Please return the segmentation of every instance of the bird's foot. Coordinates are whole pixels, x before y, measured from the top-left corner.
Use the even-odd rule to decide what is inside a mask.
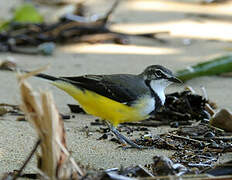
[[[122,147],[124,149],[129,149],[133,148],[140,149],[152,149],[155,147],[148,147],[139,145],[129,139],[123,135],[119,133],[119,132],[114,126],[108,125],[110,129],[116,136],[122,145],[123,146],[119,146]],[[127,146],[126,145],[126,144],[130,145],[129,147]]]

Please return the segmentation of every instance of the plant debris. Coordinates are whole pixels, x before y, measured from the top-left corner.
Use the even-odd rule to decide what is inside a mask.
[[[106,14],[104,17],[96,18],[96,16],[88,18],[83,16],[82,17],[83,13],[72,14],[68,14],[60,18],[58,22],[53,23],[49,24],[43,23],[30,23],[32,22],[23,23],[15,21],[9,22],[7,30],[0,33],[0,51],[4,52],[8,51],[12,52],[30,54],[43,54],[48,55],[52,54],[54,47],[54,43],[58,43],[62,44],[67,43],[77,43],[86,42],[91,43],[104,42],[108,42],[108,41],[120,44],[124,44],[128,43],[128,36],[135,36],[156,39],[161,42],[165,42],[163,40],[156,37],[156,35],[163,33],[169,33],[167,32],[159,32],[139,34],[129,34],[118,32],[112,31],[108,26],[109,22],[108,22],[111,15],[117,6],[120,1],[116,0],[112,7]]]
[[[181,92],[177,92],[166,95],[166,99],[164,107],[154,115],[151,119],[162,121],[170,121],[168,122],[179,121],[177,122],[185,121],[183,122],[193,121],[197,120],[197,121],[201,120],[202,121],[206,119],[209,120],[211,116],[210,115],[206,108],[206,104],[209,104],[210,102],[200,95],[192,93],[190,90],[185,90]]]
[[[143,138],[139,138],[134,141],[139,145],[149,146],[161,149],[173,150],[177,151],[169,158],[176,163],[180,163],[185,166],[189,168],[196,168],[200,171],[207,167],[213,167],[218,159],[221,153],[232,152],[232,144],[231,142],[232,138],[232,134],[228,137],[228,133],[211,127],[207,124],[200,123],[195,125],[189,126],[185,126],[181,127],[176,130],[166,133],[154,136],[148,140]]]
[[[232,56],[228,55],[229,56],[224,56],[216,58],[212,60],[211,60],[188,67],[186,69],[180,70],[176,72],[176,76],[183,81],[186,81],[193,78],[202,76],[206,76],[219,75],[225,73],[231,72],[232,70]]]
[[[5,114],[15,115],[19,115],[19,116],[23,115],[18,105],[14,105],[5,103],[0,103],[0,116],[7,115]]]
[[[231,175],[232,173],[232,161],[227,161],[229,162],[226,162],[222,164],[217,165],[213,168],[212,169],[208,169],[204,172],[206,173],[214,176],[222,176]]]
[[[74,104],[67,104],[71,112],[74,113],[86,114],[84,110],[78,105]]]
[[[151,170],[152,170],[152,174],[156,176],[162,176],[173,175],[180,176],[186,173],[189,170],[186,167],[180,164],[174,164],[170,159],[165,156],[157,156],[153,157],[153,162],[150,166]]]
[[[228,1],[229,0],[202,0],[202,2],[200,3],[205,4],[209,4],[213,3],[217,4],[220,3],[224,3]]]
[[[6,60],[2,60],[4,61],[0,60],[0,70],[9,70],[12,71],[10,70],[15,70],[17,66],[16,63],[12,60],[8,59]]]
[[[40,97],[41,102],[38,102],[36,98],[30,85],[26,81],[25,79],[36,74],[43,70],[43,67],[42,69],[22,75],[18,78],[20,89],[22,101],[22,105],[20,107],[24,112],[28,118],[28,120],[34,127],[38,135],[39,139],[36,148],[40,143],[41,151],[40,155],[37,154],[38,164],[38,169],[42,172],[41,174],[43,178],[56,179],[69,179],[72,177],[78,178],[83,176],[84,174],[71,157],[67,149],[66,140],[66,135],[63,122],[59,113],[56,107],[53,99],[51,93],[47,92],[41,92]],[[22,171],[26,164],[31,158],[28,158],[16,176],[20,176]],[[30,157],[31,157],[33,153],[31,153]],[[37,149],[36,149],[31,152],[33,152]]]

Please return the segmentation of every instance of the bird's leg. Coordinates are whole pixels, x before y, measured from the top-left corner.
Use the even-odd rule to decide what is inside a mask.
[[[115,127],[110,124],[109,124],[106,122],[107,125],[110,129],[116,136],[121,143],[124,144],[125,144],[125,142],[131,146],[133,148],[142,149],[147,148],[139,145],[138,145],[126,137],[119,133],[119,132]]]

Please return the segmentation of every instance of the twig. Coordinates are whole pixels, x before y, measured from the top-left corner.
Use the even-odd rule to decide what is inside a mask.
[[[187,116],[188,117],[190,118],[191,115],[187,113],[183,113],[171,110],[165,110],[161,113],[164,114],[172,116],[175,115],[173,116],[178,116],[180,118],[185,118],[185,120]]]
[[[4,106],[11,107],[15,109],[19,109],[19,106],[18,105],[14,105],[5,103],[0,103],[0,106]]]
[[[195,141],[196,139],[199,140],[217,140],[228,141],[232,141],[232,136],[226,136],[222,137],[224,136],[220,137],[209,137],[211,138],[203,137],[200,136],[196,137],[192,136],[191,139],[192,137]]]
[[[224,130],[217,127],[210,125],[212,124],[207,124],[208,127],[217,131],[224,132],[226,132]]]
[[[194,139],[187,137],[176,135],[168,133],[167,135],[169,135],[173,137],[186,140],[198,143],[198,144],[202,144],[206,145],[206,143],[205,142]]]
[[[40,139],[38,140],[37,141],[28,157],[22,166],[19,170],[15,175],[13,178],[13,180],[15,180],[19,177],[20,177],[21,174],[23,170],[26,166],[32,157],[33,155],[36,151],[41,141]]]
[[[231,21],[231,17],[228,15],[216,15],[214,14],[200,13],[195,14],[197,13],[186,13],[184,14],[188,17],[193,17],[202,18],[214,20],[227,21]]]
[[[188,163],[188,166],[193,167],[212,167],[212,165],[204,163]]]
[[[111,8],[102,19],[97,20],[100,21],[102,21],[105,25],[107,23],[113,12],[114,12],[120,1],[121,0],[116,0],[112,6]]]
[[[212,108],[207,102],[205,105],[206,112],[207,111],[212,117],[215,113],[215,112]]]
[[[171,122],[164,121],[166,122],[158,122],[160,121],[154,122],[146,121],[143,121],[139,122],[132,122],[134,123],[130,122],[123,123],[123,125],[139,126],[151,127],[155,127],[165,125],[167,125]]]

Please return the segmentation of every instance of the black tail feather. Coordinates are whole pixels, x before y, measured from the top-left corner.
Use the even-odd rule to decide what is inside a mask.
[[[60,78],[53,76],[41,73],[35,75],[34,76],[39,78],[48,80],[53,81],[59,80]],[[26,73],[30,73],[31,71],[24,70],[22,69],[18,69],[19,72]],[[9,70],[12,71],[17,71],[15,70]]]
[[[59,78],[45,74],[41,73],[37,74],[35,76],[40,78],[48,80],[53,81],[59,80]]]

